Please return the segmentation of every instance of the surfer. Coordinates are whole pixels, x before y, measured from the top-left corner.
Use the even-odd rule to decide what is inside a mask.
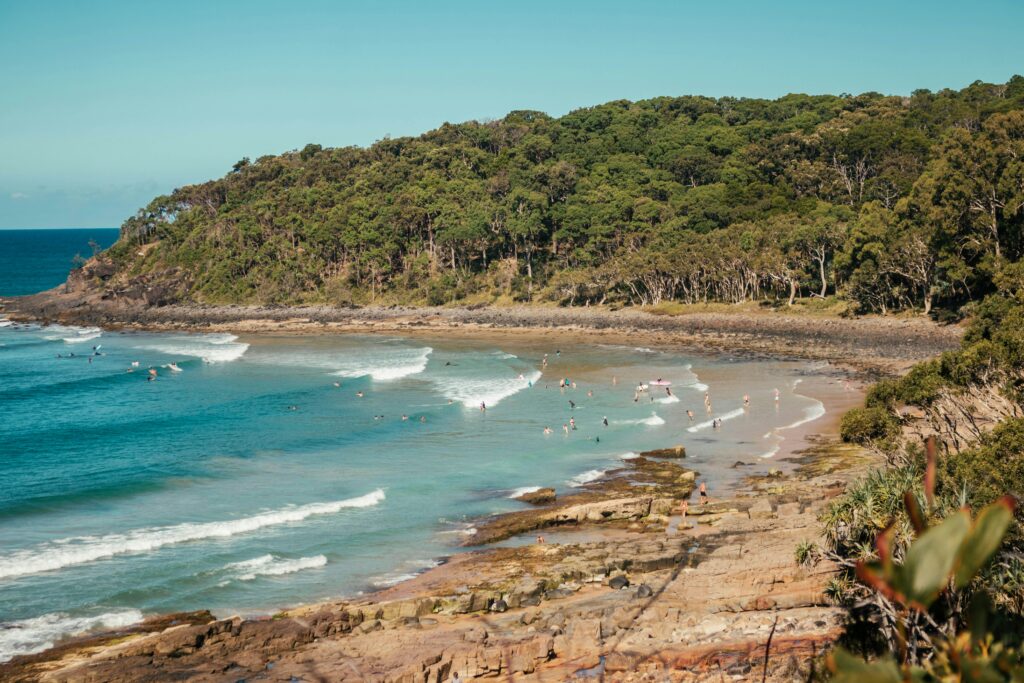
[[[609,426],[608,418],[605,416],[604,416],[602,421],[604,426],[606,427]]]
[[[569,401],[570,408],[571,410],[575,409],[576,405],[574,401],[570,400]]]
[[[360,398],[364,397],[364,392],[362,391],[357,391],[356,396]]]

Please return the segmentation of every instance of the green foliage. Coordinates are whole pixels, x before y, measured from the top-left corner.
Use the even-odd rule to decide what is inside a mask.
[[[384,139],[367,148],[327,149],[315,144],[282,155],[240,160],[224,178],[160,195],[123,224],[121,240],[107,252],[122,281],[142,274],[158,280],[183,272],[180,288],[186,298],[214,302],[453,303],[484,298],[531,301],[542,298],[568,305],[765,301],[790,306],[799,297],[846,297],[858,311],[931,310],[934,305],[954,306],[1021,278],[1020,160],[1024,143],[1024,93],[1013,78],[1007,85],[975,84],[961,91],[918,92],[912,97],[790,95],[776,100],[688,97],[612,102],[556,117],[517,110],[499,121],[448,124],[415,138]]]
[[[853,408],[844,414],[840,426],[840,434],[843,441],[865,445],[875,442],[893,440],[899,433],[899,423],[889,410],[879,407]]]
[[[869,663],[839,648],[828,657],[834,681],[1024,681],[1024,664],[1020,653],[988,629],[991,607],[984,594],[978,594],[970,608],[970,629],[947,637],[934,636],[929,639],[934,655],[916,666],[910,654],[909,628],[916,618],[912,612],[927,613],[937,598],[952,587],[964,589],[998,550],[1013,518],[1014,503],[1008,496],[984,508],[973,520],[967,510],[959,510],[931,528],[922,528],[900,563],[891,554],[891,528],[878,537],[878,560],[858,563],[857,572],[864,582],[898,607],[900,663],[889,655]]]
[[[799,543],[795,550],[795,560],[799,566],[812,566],[816,564],[820,558],[821,554],[820,548],[813,541],[805,540]]]

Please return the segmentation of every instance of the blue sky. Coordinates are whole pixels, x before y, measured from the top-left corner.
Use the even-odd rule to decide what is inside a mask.
[[[1016,0],[811,2],[570,1],[468,2],[245,0],[150,2],[0,0],[0,227],[115,226],[151,198],[177,186],[221,176],[241,157],[276,153],[315,142],[328,146],[365,145],[383,137],[416,134],[450,121],[500,117],[512,109],[539,109],[555,115],[613,99],[689,94],[775,97],[788,93],[863,92],[908,93],[917,88],[960,88],[975,80],[1001,82],[1024,70],[1024,3]]]

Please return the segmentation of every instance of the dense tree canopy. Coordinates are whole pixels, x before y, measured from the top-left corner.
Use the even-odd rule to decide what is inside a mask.
[[[785,305],[799,297],[840,295],[866,312],[954,305],[983,296],[1010,273],[1024,250],[1024,78],[1016,76],[1003,85],[976,83],[960,91],[915,91],[910,97],[790,95],[776,100],[688,97],[612,102],[554,118],[534,111],[514,111],[500,121],[448,124],[416,138],[383,139],[369,147],[327,149],[313,143],[298,151],[237,162],[226,177],[161,195],[123,224],[121,240],[109,252],[123,277],[142,274],[175,279],[180,297],[212,302],[442,303],[500,298],[580,304],[773,300]]]

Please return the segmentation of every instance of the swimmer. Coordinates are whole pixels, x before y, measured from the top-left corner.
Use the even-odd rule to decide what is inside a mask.
[[[451,399],[448,400],[448,405],[452,405],[453,404],[453,400]]]
[[[297,410],[297,406],[293,405],[288,406],[288,408],[289,411],[295,411]]]
[[[780,399],[780,392],[778,388],[773,389],[774,401],[779,403]]]
[[[571,410],[574,409],[575,409],[576,405],[573,400],[569,400],[569,405]]]
[[[600,437],[596,435],[595,440],[596,443],[600,443]]]
[[[692,410],[688,409],[687,409],[686,413],[690,421],[694,421],[694,414]]]
[[[333,383],[333,386],[337,388],[341,387],[341,383],[336,381],[336,382]]]
[[[593,392],[592,390],[588,390],[587,395],[589,397],[593,397]]]
[[[422,423],[426,423],[426,421],[427,421],[425,416],[421,416],[420,421]]]
[[[408,420],[408,416],[404,414],[401,416],[401,420],[403,421],[407,421]]]
[[[360,398],[364,397],[364,395],[363,391],[357,391],[356,396]]]
[[[150,369],[149,367],[148,373],[150,376],[155,378],[158,374],[157,370],[156,369],[151,367]]]
[[[617,386],[617,376],[613,376],[612,381],[613,386]]]
[[[88,363],[91,364],[93,359],[91,355],[88,359]]]
[[[569,422],[571,429],[575,431],[577,428],[574,418],[571,417]]]
[[[569,434],[569,429],[567,424],[565,423],[563,423],[563,430],[566,436],[567,435]]]
[[[543,432],[546,435],[548,435],[552,433],[552,429],[549,426],[545,426]]]
[[[480,404],[480,410],[481,412],[485,412],[486,410],[486,406],[485,402],[482,401]]]
[[[745,394],[743,397],[743,401],[744,407],[749,407],[750,403],[750,399],[749,395]]]
[[[139,367],[139,361],[132,361],[131,364],[132,367]]]
[[[665,388],[667,396],[672,396],[671,388],[666,386]]]
[[[606,427],[609,425],[608,418],[605,416],[604,416],[602,421],[604,426]]]

